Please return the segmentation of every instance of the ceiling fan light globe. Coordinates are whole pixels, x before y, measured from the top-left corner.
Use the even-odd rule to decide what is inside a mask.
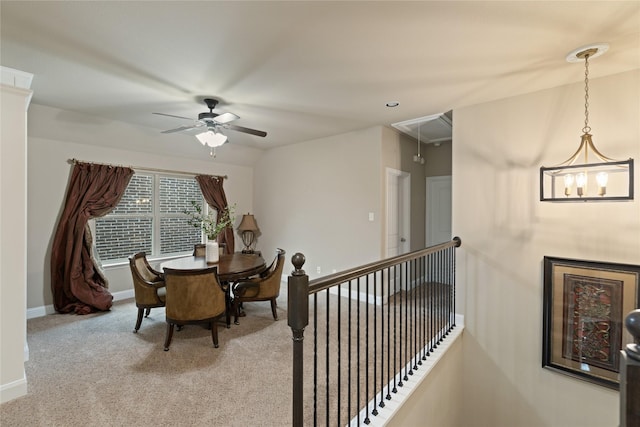
[[[222,145],[227,142],[227,136],[221,133],[217,133],[209,129],[208,131],[197,134],[196,137],[202,144],[213,148],[218,147]]]

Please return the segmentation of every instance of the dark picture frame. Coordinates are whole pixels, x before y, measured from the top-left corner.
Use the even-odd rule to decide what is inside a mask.
[[[618,379],[620,350],[633,341],[632,337],[624,327],[624,319],[627,314],[640,306],[640,266],[636,265],[579,260],[544,256],[543,322],[543,348],[542,367],[566,374],[573,377],[614,389],[620,388]]]

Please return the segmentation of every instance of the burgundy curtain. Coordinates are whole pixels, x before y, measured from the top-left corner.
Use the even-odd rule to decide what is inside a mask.
[[[202,193],[207,203],[212,207],[220,212],[228,207],[226,196],[223,187],[224,178],[220,177],[204,175],[199,175],[195,177],[200,187]],[[233,227],[229,227],[220,233],[217,239],[218,243],[225,243],[226,245],[225,253],[230,254],[234,252],[234,234]]]
[[[108,283],[93,259],[90,233],[86,235],[87,224],[89,219],[107,214],[118,204],[134,172],[131,168],[76,162],[68,185],[66,199],[53,242],[51,258],[51,283],[55,310],[61,313],[74,312],[78,314],[86,314],[98,310],[107,310],[111,307],[113,298],[107,289]]]

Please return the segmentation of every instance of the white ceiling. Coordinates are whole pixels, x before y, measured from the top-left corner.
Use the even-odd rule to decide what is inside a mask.
[[[207,109],[197,101],[206,96],[222,99],[217,112],[230,111],[242,117],[233,124],[268,131],[266,139],[227,130],[231,144],[267,148],[319,138],[377,125],[385,126],[466,106],[583,80],[583,67],[565,62],[565,56],[577,47],[597,42],[610,43],[609,52],[591,62],[591,78],[640,68],[640,1],[549,1],[449,2],[352,1],[259,2],[145,1],[133,2],[1,1],[0,59],[3,66],[33,73],[33,103],[75,111],[158,130],[158,137],[171,141],[179,136],[159,132],[186,124],[183,120],[150,114],[156,112],[192,117]],[[401,103],[396,109],[384,106],[390,100]]]

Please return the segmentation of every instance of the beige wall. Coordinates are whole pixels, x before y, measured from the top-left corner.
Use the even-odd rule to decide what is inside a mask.
[[[463,374],[460,368],[463,362],[463,350],[462,339],[458,338],[451,346],[443,357],[431,370],[428,375],[403,404],[398,412],[389,420],[388,427],[410,427],[417,426],[449,427],[466,426],[461,421],[463,417],[460,398],[463,392]]]
[[[459,307],[464,307],[466,329],[463,335],[463,370],[465,379],[462,397],[464,413],[460,426],[581,426],[618,426],[618,392],[541,368],[543,259],[545,255],[570,258],[640,264],[640,202],[636,189],[636,201],[620,203],[539,203],[538,167],[563,162],[578,147],[583,121],[583,83],[570,85],[457,110],[455,116],[453,155],[453,230],[463,241],[458,257]],[[640,70],[603,78],[590,82],[590,123],[595,144],[605,155],[615,158],[640,158]],[[640,174],[636,174],[635,189],[640,188]]]
[[[256,246],[267,257],[274,256],[277,247],[287,250],[286,274],[292,269],[290,258],[296,252],[302,252],[306,258],[305,271],[313,278],[380,259],[381,221],[380,206],[380,158],[381,128],[376,127],[364,130],[272,149],[265,152],[255,167],[254,196],[255,217],[261,232]],[[369,221],[369,212],[374,213],[374,221]]]
[[[224,185],[229,203],[237,204],[236,226],[243,212],[253,210],[253,168],[246,166],[238,166],[210,161],[207,151],[203,151],[201,160],[126,150],[113,143],[114,139],[120,143],[131,138],[145,137],[143,130],[132,129],[123,124],[110,124],[108,131],[102,133],[98,125],[91,126],[87,123],[52,121],[51,116],[65,117],[70,113],[33,104],[29,114],[28,194],[28,223],[27,308],[34,308],[51,305],[53,301],[51,290],[50,273],[51,244],[62,208],[72,166],[66,161],[72,157],[83,161],[127,165],[161,169],[229,176]],[[106,271],[112,292],[131,290],[132,284],[128,264],[118,267],[108,267]],[[193,138],[188,141],[197,147],[197,141]],[[66,139],[51,139],[48,134]],[[43,122],[48,122],[47,130],[41,126]],[[89,145],[80,141],[92,141],[94,145]],[[241,240],[237,237],[238,246]]]
[[[427,144],[422,152],[422,153],[425,158],[425,175],[428,177],[443,176],[449,176],[452,172],[452,142],[445,142],[438,146],[431,144]]]

